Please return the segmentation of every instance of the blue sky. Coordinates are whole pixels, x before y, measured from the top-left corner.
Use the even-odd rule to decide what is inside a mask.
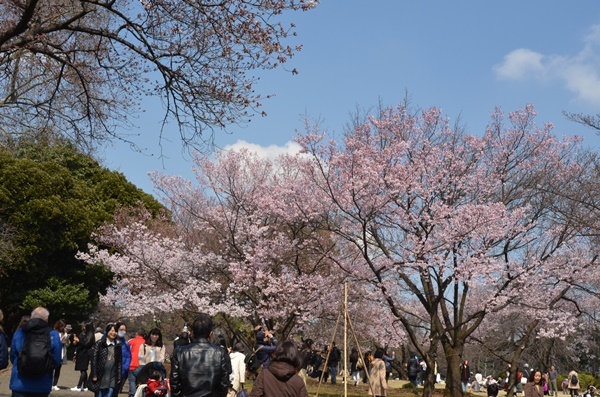
[[[597,148],[600,144],[600,138],[591,130],[566,120],[561,111],[592,113],[600,113],[600,4],[597,0],[560,1],[546,0],[463,1],[344,0],[323,0],[314,10],[287,14],[284,20],[295,22],[299,34],[288,42],[303,45],[303,50],[288,62],[285,68],[299,70],[297,75],[281,70],[263,72],[255,88],[263,94],[276,94],[273,98],[263,101],[266,118],[258,115],[246,127],[233,126],[217,135],[216,143],[220,146],[250,146],[267,155],[294,149],[290,144],[297,130],[303,130],[303,115],[320,120],[323,127],[332,132],[340,132],[357,106],[367,109],[381,101],[384,105],[396,106],[408,95],[413,106],[424,108],[437,106],[454,121],[459,115],[469,134],[482,134],[496,105],[501,106],[506,113],[533,103],[538,113],[537,123],[553,122],[556,135],[581,135],[587,144]],[[148,101],[143,118],[139,119],[140,144],[147,150],[139,154],[122,145],[106,148],[103,155],[105,166],[124,173],[129,180],[149,193],[154,191],[147,172],[157,170],[193,178],[189,156],[182,154],[175,126],[166,131],[167,139],[159,145],[161,110],[158,101]]]

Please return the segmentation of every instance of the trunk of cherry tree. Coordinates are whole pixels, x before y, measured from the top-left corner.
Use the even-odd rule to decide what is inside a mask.
[[[460,368],[461,360],[462,362],[463,345],[457,346],[451,346],[448,340],[446,343],[442,342],[442,344],[447,360],[447,367],[446,386],[444,390],[444,397],[463,397]]]
[[[431,397],[435,390],[435,370],[434,372],[435,364],[435,360],[430,360],[432,359],[426,358],[427,368],[424,375],[423,384],[424,388],[422,397]]]
[[[522,368],[519,368],[519,363],[521,355],[526,346],[528,346],[530,339],[535,335],[535,331],[538,324],[540,320],[534,320],[528,324],[525,332],[521,338],[515,342],[515,350],[511,358],[510,368],[507,397],[513,397],[515,394],[515,390],[520,380],[516,378],[517,370],[522,370]]]

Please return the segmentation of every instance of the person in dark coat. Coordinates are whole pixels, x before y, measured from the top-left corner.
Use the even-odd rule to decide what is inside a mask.
[[[468,391],[468,386],[470,378],[470,370],[468,360],[464,360],[460,367],[461,381],[462,386],[464,394]]]
[[[417,380],[420,368],[419,361],[417,356],[414,356],[409,360],[407,368],[408,372],[408,377],[411,383],[415,386],[419,385],[418,384]]]
[[[4,317],[2,310],[0,310],[0,370],[6,368],[8,365],[8,348],[6,336],[3,329],[1,325]]]
[[[302,361],[297,349],[293,343],[289,341],[285,341],[277,346],[273,354],[269,367],[261,371],[258,376],[248,397],[279,397],[283,396],[290,397],[308,397],[308,393],[304,382],[297,372],[302,367]]]
[[[91,355],[91,351],[93,348],[95,343],[94,328],[93,323],[90,322],[85,325],[83,330],[79,336],[79,340],[76,351],[75,368],[76,371],[80,371],[80,377],[76,387],[71,388],[72,391],[87,391],[88,372]]]
[[[117,337],[117,329],[116,324],[110,322],[105,329],[105,333],[99,341],[95,343],[91,361],[91,369],[88,384],[88,388],[94,392],[96,397],[111,397],[117,395],[117,388],[121,379],[122,373],[122,350],[121,343]]]
[[[221,347],[211,344],[208,339],[212,333],[213,327],[213,322],[210,316],[201,313],[195,320],[192,327],[194,340],[191,344],[177,348],[173,353],[171,361],[171,371],[170,382],[172,396],[177,397],[193,396],[198,397],[226,397],[230,386],[231,365],[229,356]]]

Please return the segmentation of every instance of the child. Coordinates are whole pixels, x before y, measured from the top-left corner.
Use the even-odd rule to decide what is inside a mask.
[[[165,396],[167,393],[167,387],[165,387],[161,373],[157,370],[151,371],[151,373],[147,381],[146,396]]]

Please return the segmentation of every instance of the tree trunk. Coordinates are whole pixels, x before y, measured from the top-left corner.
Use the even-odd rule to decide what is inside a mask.
[[[448,369],[447,367],[446,386],[444,392],[444,397],[463,397],[460,368],[463,346],[457,347],[447,346],[443,343],[442,343],[447,359]]]

